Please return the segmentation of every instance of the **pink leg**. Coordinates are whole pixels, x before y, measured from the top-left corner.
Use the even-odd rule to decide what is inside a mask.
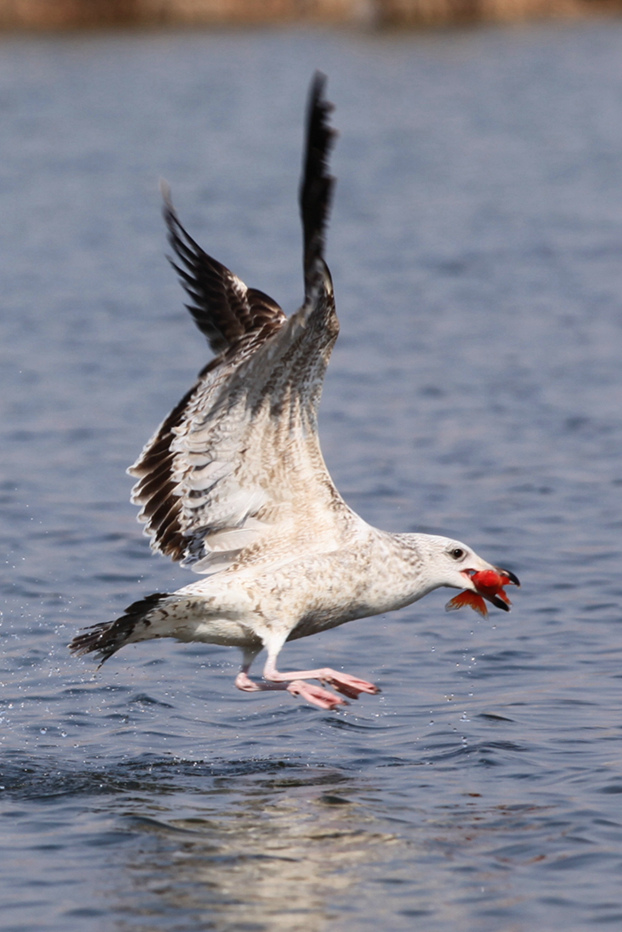
[[[312,685],[300,680],[294,680],[290,682],[257,682],[251,679],[243,669],[236,677],[235,684],[238,689],[251,692],[258,691],[283,690],[288,691],[294,696],[299,696],[309,702],[323,709],[333,709],[340,705],[348,705],[345,700],[324,689]]]
[[[252,692],[256,691],[277,690],[282,690],[286,689],[286,684],[279,684],[259,683],[251,679],[243,669],[238,674],[235,680],[235,685],[239,690]]]
[[[313,670],[281,673],[276,670],[274,658],[269,657],[264,668],[263,675],[266,680],[275,683],[302,681],[306,679],[317,679],[332,686],[341,693],[353,699],[357,699],[360,693],[378,694],[380,690],[377,686],[359,678],[328,668],[320,668]]]
[[[263,673],[264,680],[269,682],[257,682],[247,675],[256,653],[245,655],[241,669],[234,682],[238,689],[251,692],[277,690],[285,690],[322,709],[334,709],[341,705],[348,705],[347,701],[324,688],[305,682],[306,679],[318,679],[323,683],[327,683],[348,697],[355,699],[363,692],[376,694],[381,691],[373,684],[353,676],[336,671],[330,668],[320,668],[315,670],[280,673],[276,670],[276,660],[277,652],[270,652]]]
[[[283,687],[294,696],[298,696],[304,699],[310,703],[322,709],[334,709],[342,705],[349,705],[346,700],[319,686],[307,683],[299,678],[287,683],[285,682],[274,685],[279,685]]]

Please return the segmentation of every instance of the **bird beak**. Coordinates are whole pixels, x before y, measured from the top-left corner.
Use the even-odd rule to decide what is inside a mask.
[[[496,572],[503,576],[507,577],[510,582],[520,588],[520,582],[517,576],[513,572],[503,568],[495,567]]]
[[[505,611],[510,611],[510,605],[502,600],[497,594],[488,594],[480,593],[485,598],[492,604],[496,607]]]
[[[520,586],[518,578],[514,573],[506,569],[489,565],[490,573],[485,570],[463,570],[462,574],[468,582],[468,588],[479,596],[485,599],[498,608],[505,611],[510,611],[510,602],[504,590],[505,586],[509,584]],[[493,575],[493,582],[488,581],[488,575]]]

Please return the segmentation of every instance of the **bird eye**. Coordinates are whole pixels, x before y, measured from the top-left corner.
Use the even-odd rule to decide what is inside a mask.
[[[455,548],[450,551],[450,555],[454,560],[458,561],[464,558],[466,554],[464,549],[460,548]]]

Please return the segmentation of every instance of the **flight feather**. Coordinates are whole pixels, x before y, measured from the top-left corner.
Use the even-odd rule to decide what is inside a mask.
[[[190,299],[189,311],[217,355],[200,374],[196,383],[165,420],[129,471],[137,480],[131,499],[141,507],[140,520],[144,522],[153,548],[205,574],[228,568],[242,557],[247,562],[262,561],[281,537],[304,536],[311,508],[321,518],[327,547],[353,516],[337,492],[324,465],[317,435],[317,410],[325,372],[338,331],[331,278],[323,257],[325,233],[334,183],[326,168],[334,133],[327,124],[331,107],[324,98],[324,77],[318,74],[312,85],[308,106],[306,144],[299,198],[303,229],[305,300],[301,308],[288,319],[276,302],[259,290],[247,287],[236,275],[205,253],[184,229],[166,193],[164,213],[175,258],[173,264]]]

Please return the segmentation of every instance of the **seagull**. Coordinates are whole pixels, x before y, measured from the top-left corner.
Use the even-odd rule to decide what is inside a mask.
[[[336,132],[329,125],[332,106],[325,98],[326,77],[318,72],[312,80],[307,108],[306,141],[299,198],[303,235],[304,303],[289,319],[273,298],[250,286],[202,250],[181,224],[165,188],[163,211],[174,259],[170,259],[190,300],[188,309],[215,354],[192,387],[158,428],[128,471],[137,481],[131,494],[154,550],[199,573],[202,579],[172,593],[155,593],[133,603],[118,620],[93,625],[68,645],[75,654],[97,653],[102,663],[126,645],[161,637],[238,647],[243,660],[234,685],[246,693],[281,689],[322,709],[334,709],[361,695],[381,692],[375,684],[329,667],[280,673],[276,661],[284,644],[358,619],[400,609],[442,586],[465,590],[466,603],[457,596],[449,607],[487,600],[504,611],[510,607],[502,586],[519,581],[512,572],[492,566],[461,541],[420,533],[390,533],[370,526],[346,504],[329,475],[319,445],[317,415],[325,372],[339,329],[331,277],[324,259],[326,230],[335,182],[327,167]],[[262,649],[268,652],[261,679],[248,675],[253,662]]]

